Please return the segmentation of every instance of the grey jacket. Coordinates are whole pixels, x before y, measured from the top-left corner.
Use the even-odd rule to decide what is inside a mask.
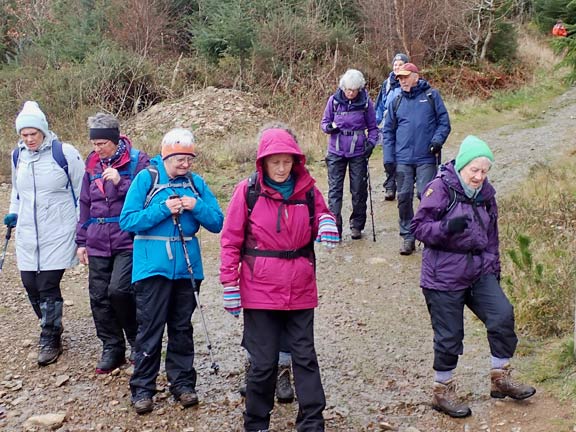
[[[77,264],[75,236],[77,217],[76,207],[70,188],[74,188],[75,197],[79,196],[82,177],[84,173],[84,163],[78,151],[70,144],[63,144],[63,152],[66,158],[72,185],[67,185],[68,179],[64,171],[53,158],[51,148],[53,140],[58,138],[51,131],[37,151],[30,151],[23,142],[19,141],[20,154],[17,167],[12,166],[12,186],[10,212],[18,214],[16,230],[16,252],[19,271],[40,271],[64,269]]]

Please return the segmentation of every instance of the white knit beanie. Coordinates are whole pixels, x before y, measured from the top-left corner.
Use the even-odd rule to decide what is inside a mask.
[[[18,115],[15,122],[17,133],[20,134],[20,131],[24,128],[33,128],[37,129],[43,133],[44,137],[48,136],[49,132],[49,126],[45,114],[41,110],[37,102],[33,101],[26,101],[21,111]]]

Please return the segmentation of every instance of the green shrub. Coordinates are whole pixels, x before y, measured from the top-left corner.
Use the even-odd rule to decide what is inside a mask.
[[[573,239],[576,234],[573,217],[576,212],[576,176],[573,165],[557,166],[552,169],[542,167],[535,170],[519,192],[513,196],[502,201],[500,208],[500,231],[502,244],[503,284],[515,307],[517,326],[523,333],[538,336],[564,335],[573,330],[574,301],[576,293],[574,282],[576,275],[575,261],[576,257],[576,246]]]

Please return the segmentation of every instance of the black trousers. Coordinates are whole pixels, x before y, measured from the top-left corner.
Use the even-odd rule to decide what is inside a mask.
[[[132,251],[124,251],[109,257],[99,257],[93,256],[89,257],[89,291],[92,313],[98,338],[102,341],[104,349],[116,350],[124,353],[126,347],[124,334],[130,345],[134,345],[137,331],[136,308],[131,280],[132,264]]]
[[[20,271],[21,279],[35,313],[40,320],[42,316],[40,308],[40,303],[44,300],[49,299],[58,301],[62,301],[62,298],[60,284],[65,271],[63,268],[58,270],[40,271]]]
[[[130,386],[133,400],[151,397],[156,393],[156,381],[159,371],[161,358],[164,327],[167,326],[168,338],[166,354],[165,367],[171,393],[177,396],[188,391],[195,390],[197,374],[193,366],[194,354],[193,328],[191,322],[191,317],[196,305],[191,279],[181,279],[171,280],[161,276],[154,276],[134,283],[137,311],[138,331],[136,339],[136,354],[134,371],[130,381]],[[196,279],[196,284],[199,290],[201,281]]]
[[[274,405],[274,395],[276,384],[281,335],[286,338],[292,357],[292,365],[295,389],[299,405],[299,410],[296,421],[297,432],[324,432],[324,421],[322,413],[326,405],[314,343],[314,309],[290,311],[244,309],[244,331],[242,344],[252,356],[251,367],[248,373],[246,393],[246,409],[244,413],[244,426],[246,431],[255,431],[269,428],[270,414]]]
[[[329,189],[328,196],[328,205],[331,212],[336,216],[337,224],[340,233],[342,233],[342,207],[344,183],[347,166],[349,171],[350,192],[352,197],[352,213],[349,220],[350,228],[355,228],[359,230],[363,230],[365,226],[367,215],[367,201],[368,197],[367,174],[367,159],[363,156],[348,158],[328,153],[325,160],[327,165]]]
[[[464,322],[464,306],[468,307],[485,325],[491,353],[494,357],[503,358],[511,358],[514,354],[518,340],[514,330],[515,321],[513,307],[499,285],[495,275],[491,274],[483,276],[471,286],[465,290],[453,291],[444,291],[423,289],[434,332],[434,371],[448,371],[456,368],[459,355],[463,354]]]

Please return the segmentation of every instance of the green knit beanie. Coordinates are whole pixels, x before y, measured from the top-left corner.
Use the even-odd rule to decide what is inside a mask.
[[[486,157],[492,162],[494,162],[494,156],[487,143],[475,136],[469,134],[463,141],[460,146],[460,148],[455,161],[455,168],[458,172],[474,159],[480,157]]]

